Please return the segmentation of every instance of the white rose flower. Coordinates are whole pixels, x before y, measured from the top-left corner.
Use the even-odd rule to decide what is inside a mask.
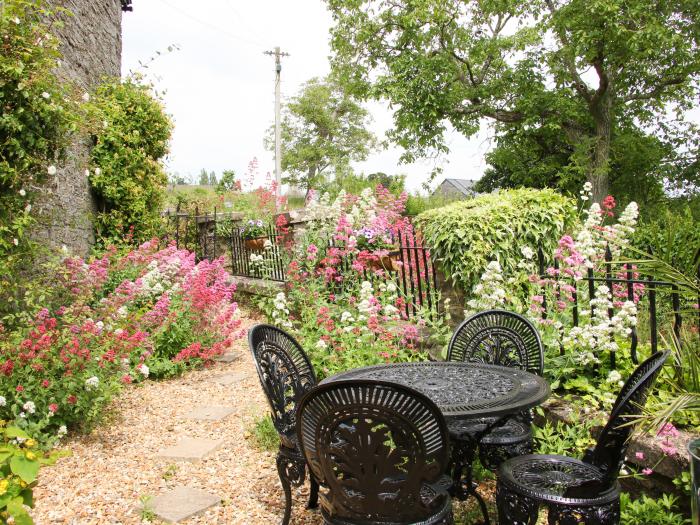
[[[328,345],[327,344],[323,339],[321,339],[317,342],[316,347],[319,349],[323,349],[327,348]]]
[[[57,171],[56,167],[53,165],[52,165],[48,167],[47,170],[48,175],[55,175]]]
[[[24,197],[25,195],[26,197],[26,191],[24,189],[20,189],[19,192],[20,196]]]
[[[146,379],[149,375],[149,371],[150,373],[148,366],[143,363],[137,367],[137,371],[143,375]]]
[[[95,168],[94,173],[99,176],[101,174],[101,170],[98,166],[98,168]]]
[[[50,98],[50,94],[47,92],[42,92],[41,96],[45,99],[49,99]]]
[[[67,433],[67,429],[65,425],[61,425],[58,430],[57,432],[59,437],[64,435]]]
[[[2,407],[6,406],[7,402],[5,397],[4,396],[0,396],[0,407]]]
[[[87,92],[85,93],[84,93],[82,97],[83,101],[88,102],[90,101],[90,96]]]
[[[35,403],[31,401],[24,402],[23,409],[30,414],[34,414],[36,410],[36,408]]]
[[[95,376],[92,376],[85,381],[86,390],[91,390],[96,389],[99,385],[99,378]]]

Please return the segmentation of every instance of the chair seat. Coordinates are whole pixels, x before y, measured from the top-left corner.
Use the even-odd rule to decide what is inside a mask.
[[[497,426],[498,418],[465,419],[461,420],[457,419],[448,421],[448,429],[452,438],[458,440],[473,439],[480,433],[486,432],[479,440],[480,444],[493,445],[506,445],[530,440],[532,436],[532,431],[529,425],[514,417],[508,419],[503,423]]]
[[[607,482],[601,469],[577,459],[556,455],[525,455],[509,459],[500,464],[498,471],[498,479],[510,490],[540,500],[563,504],[578,504],[590,505],[607,503],[619,497],[619,484],[615,482]]]

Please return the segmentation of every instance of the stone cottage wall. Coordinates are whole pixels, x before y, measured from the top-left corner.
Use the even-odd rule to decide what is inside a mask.
[[[63,26],[55,28],[55,33],[61,40],[62,61],[57,73],[62,78],[70,81],[81,90],[90,92],[103,77],[119,77],[121,67],[121,0],[48,0],[51,6],[67,9],[73,16],[60,15]],[[54,246],[67,245],[77,254],[86,255],[95,240],[91,219],[95,206],[85,173],[91,145],[89,136],[77,136],[69,150],[65,161],[59,166],[57,175],[47,182],[37,203],[40,218],[36,233],[37,237]]]

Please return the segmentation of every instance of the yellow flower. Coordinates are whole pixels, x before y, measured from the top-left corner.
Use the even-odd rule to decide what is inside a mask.
[[[36,454],[30,451],[27,451],[25,454],[26,458],[31,461],[33,461],[37,459],[37,458]]]
[[[33,448],[37,444],[36,440],[30,438],[24,443],[25,447],[29,448]]]
[[[20,479],[19,482],[19,484],[21,488],[25,488],[28,484],[23,480]]]
[[[2,480],[0,480],[0,495],[4,494],[6,492],[9,485],[9,484],[8,480],[4,479]]]

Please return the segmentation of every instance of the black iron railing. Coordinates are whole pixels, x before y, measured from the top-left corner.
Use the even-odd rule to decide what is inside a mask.
[[[401,308],[406,317],[412,318],[418,316],[421,312],[430,317],[434,316],[440,309],[435,265],[430,255],[430,249],[423,245],[423,239],[411,227],[397,233],[392,240],[395,247],[389,253],[389,257],[400,264],[395,266],[389,263],[382,273],[378,273],[370,269],[365,269],[362,273],[362,278],[371,282],[375,285],[382,281],[394,283],[402,300]],[[350,271],[354,258],[342,258],[340,263],[345,272]],[[339,289],[343,289],[343,282],[335,285]],[[330,247],[335,246],[331,240]]]
[[[272,225],[258,243],[251,243],[242,238],[240,231],[241,223],[225,213],[218,213],[215,208],[213,213],[199,214],[197,209],[194,214],[180,213],[178,208],[173,214],[169,211],[164,214],[165,232],[161,239],[164,244],[174,242],[178,249],[186,249],[194,253],[198,261],[205,259],[211,260],[224,256],[232,275],[259,278],[265,278],[275,281],[285,281],[285,264],[281,247],[282,234]]]
[[[286,262],[284,246],[291,238],[290,234],[270,225],[265,236],[255,242],[242,238],[240,231],[241,223],[225,213],[199,214],[197,209],[194,214],[181,213],[178,207],[173,214],[169,211],[164,214],[165,232],[162,238],[163,244],[174,242],[178,248],[186,249],[195,253],[197,260],[210,259],[224,256],[231,273],[236,276],[268,279],[281,282],[286,280]],[[375,283],[380,279],[394,281],[403,300],[402,309],[407,317],[414,317],[424,310],[430,316],[439,310],[439,295],[437,286],[436,268],[430,255],[430,249],[424,245],[422,237],[410,228],[403,232],[399,232],[394,239],[396,247],[391,255],[399,264],[395,271],[388,272],[382,277],[375,272],[365,271],[363,277]],[[353,261],[344,259],[341,264],[348,270]]]
[[[572,277],[558,279],[554,289],[554,298],[559,301],[562,293],[559,283],[563,280],[573,288],[572,321],[574,326],[579,326],[582,306],[590,309],[591,318],[595,308],[590,301],[596,297],[596,287],[602,283],[607,287],[613,299],[633,301],[637,295],[637,314],[646,314],[644,319],[648,326],[648,339],[652,353],[658,351],[660,332],[660,323],[664,318],[669,319],[672,331],[680,341],[681,328],[683,323],[683,314],[694,311],[693,302],[682,296],[676,283],[656,280],[651,276],[643,276],[632,264],[614,262],[609,246],[605,250],[604,261],[598,270],[588,269],[586,275],[577,281]],[[632,326],[630,336],[630,357],[636,365],[639,361],[637,353],[639,338],[637,326]],[[538,250],[538,259],[539,273],[542,279],[553,278],[545,270],[547,260],[541,246]],[[543,319],[549,315],[551,306],[547,304],[547,296],[543,293]],[[560,269],[559,261],[553,257],[552,266],[557,274]],[[610,352],[611,367],[615,368],[616,352]],[[613,317],[615,309],[609,308],[607,314],[609,318]],[[695,322],[700,331],[700,311]],[[644,286],[643,290],[639,290],[639,285]]]

